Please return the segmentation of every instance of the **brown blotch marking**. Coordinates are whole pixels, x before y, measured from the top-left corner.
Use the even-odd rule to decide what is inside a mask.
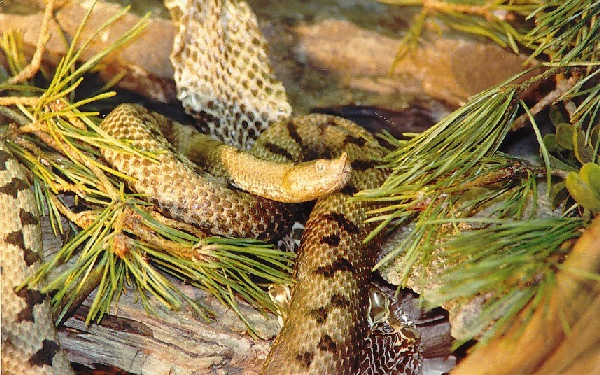
[[[320,155],[315,155],[314,159],[319,158],[325,158],[330,159],[336,157],[338,157],[340,153],[336,150],[334,150],[331,146],[327,145],[324,145],[323,150],[322,150]]]
[[[326,244],[330,246],[338,246],[340,242],[340,238],[338,234],[333,233],[322,237],[320,240],[321,243]]]
[[[30,266],[35,263],[41,260],[40,256],[37,252],[30,249],[25,246],[24,241],[23,234],[21,230],[16,231],[12,232],[5,235],[4,240],[5,242],[13,245],[19,248],[23,249],[23,258],[27,266]]]
[[[332,308],[344,309],[350,306],[350,301],[345,297],[338,293],[334,293],[329,302],[326,306],[315,309],[310,310],[310,314],[315,320],[319,324],[323,324],[327,319],[328,315]]]
[[[19,216],[20,220],[23,225],[37,225],[39,222],[38,218],[32,213],[21,208],[19,211]]]
[[[302,363],[303,366],[307,368],[311,365],[314,356],[313,353],[306,351],[308,352],[306,352],[302,354],[298,354],[296,357],[297,360]]]
[[[16,294],[21,298],[25,300],[26,306],[17,314],[16,321],[19,322],[34,322],[33,311],[34,306],[40,303],[44,302],[46,296],[38,290],[26,288],[21,288]]]
[[[332,152],[329,148],[325,147],[324,151],[319,151],[309,146],[304,144],[302,137],[298,134],[297,129],[297,125],[293,121],[289,121],[287,124],[288,133],[291,139],[301,148],[300,155],[300,160],[312,160],[320,158],[331,158]],[[319,124],[320,127],[323,124]]]
[[[159,120],[161,121],[159,122],[166,122],[168,125],[170,131],[173,128],[175,121],[169,118],[164,116],[160,116]]]
[[[327,307],[319,307],[319,308],[311,310],[310,315],[314,317],[315,321],[319,324],[323,324],[326,320],[329,312]]]
[[[366,144],[367,140],[361,137],[356,137],[351,135],[347,135],[344,140],[344,143],[345,145],[350,144],[354,144],[360,147],[364,146]]]
[[[331,298],[330,305],[331,305],[337,308],[342,308],[340,309],[346,308],[350,306],[350,300],[346,297],[338,293],[335,293]]]
[[[173,130],[174,121],[165,117],[161,118],[160,117],[155,115],[156,116],[152,116],[152,120],[159,126],[160,130],[163,134],[164,135],[168,135],[172,134]]]
[[[0,168],[1,170],[5,170],[7,169],[7,165],[6,165],[9,160],[12,159],[12,156],[10,152],[4,150],[0,150]]]
[[[346,218],[342,213],[333,212],[322,216],[322,220],[330,220],[335,222],[346,231],[350,233],[359,233],[359,227]]]
[[[6,234],[4,240],[6,243],[11,244],[19,248],[25,248],[23,236],[23,234],[21,230],[17,230]]]
[[[345,258],[339,258],[329,265],[317,267],[314,272],[315,274],[319,274],[327,278],[331,278],[337,271],[344,272],[354,272],[354,268],[349,260]]]
[[[337,349],[337,345],[330,335],[324,334],[320,339],[318,344],[318,348],[322,351],[329,351],[333,352]]]
[[[336,123],[329,121],[331,122],[325,123],[319,123],[317,127],[321,136],[324,136],[326,131],[329,126],[334,126],[335,124]]]
[[[289,151],[282,147],[270,142],[266,142],[263,147],[273,154],[281,156],[289,160],[293,160],[293,156],[292,155]]]
[[[331,117],[326,121],[327,122],[319,123],[318,127],[321,135],[322,134],[323,135],[328,127],[336,127],[338,126],[338,122],[336,118],[335,117]]]
[[[290,137],[292,139],[299,145],[302,146],[303,142],[302,138],[298,133],[296,124],[292,121],[288,121],[286,125],[287,125],[287,130]]]
[[[324,150],[320,151],[309,147],[305,148],[302,148],[301,152],[301,156],[300,159],[303,160],[314,160],[320,158],[331,158],[331,150]]]
[[[30,365],[38,367],[42,367],[45,365],[52,366],[53,361],[54,357],[61,349],[60,345],[56,341],[45,339],[43,342],[42,348],[37,351],[29,360]]]
[[[356,194],[359,190],[354,184],[350,183],[349,183],[340,190],[340,192],[343,194],[347,196],[352,196]]]
[[[24,180],[20,178],[13,178],[10,182],[0,188],[0,193],[9,195],[15,198],[17,197],[18,192],[23,191],[29,189],[29,184]]]
[[[356,160],[351,161],[351,166],[353,170],[360,171],[365,171],[379,165],[379,161],[373,159],[363,160],[358,159]]]
[[[210,128],[208,124],[215,124],[217,128],[220,128],[221,120],[217,117],[203,111],[199,112],[195,112],[193,117],[197,117],[199,121],[194,122],[197,129],[204,133],[209,133]],[[214,103],[210,100],[207,104],[209,108],[214,107]]]
[[[26,247],[23,247],[24,253],[24,260],[27,266],[31,266],[33,264],[41,261],[42,260],[39,254],[35,251]]]

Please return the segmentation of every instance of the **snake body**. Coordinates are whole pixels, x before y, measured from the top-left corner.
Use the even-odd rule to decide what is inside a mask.
[[[376,373],[380,371],[364,366],[366,336],[369,330],[367,316],[369,288],[367,284],[376,256],[374,245],[361,242],[373,227],[365,222],[367,212],[374,204],[349,199],[357,191],[377,187],[386,178],[386,170],[374,168],[383,153],[382,148],[371,134],[350,121],[328,115],[311,115],[288,118],[289,108],[284,98],[281,106],[281,91],[264,66],[263,43],[255,21],[244,1],[187,1],[181,22],[186,24],[175,43],[173,58],[180,95],[187,110],[205,120],[211,134],[237,136],[233,143],[244,148],[254,143],[250,139],[263,132],[249,151],[252,156],[267,160],[298,163],[319,158],[348,160],[353,171],[342,189],[318,200],[312,210],[303,234],[294,273],[296,283],[293,289],[289,313],[265,363],[264,374],[303,373],[326,374]],[[130,141],[134,147],[147,151],[158,151],[158,163],[136,155],[105,150],[103,157],[117,169],[133,178],[131,189],[144,194],[167,216],[192,224],[209,233],[232,237],[253,237],[270,240],[285,232],[296,218],[296,209],[292,206],[249,194],[231,187],[222,177],[203,172],[186,157],[178,154],[163,136],[160,130],[173,125],[169,120],[133,105],[121,105],[102,122],[103,129],[112,136]],[[204,39],[196,38],[201,21],[219,30],[200,28],[212,38],[210,45],[220,53],[229,51],[244,62],[249,48],[261,73],[248,74],[249,68],[226,60],[216,62],[218,74],[208,74],[205,69],[196,69],[195,64],[212,60]],[[396,373],[412,373],[418,370],[416,350],[404,358],[406,365],[396,367]],[[244,90],[233,90],[227,84],[208,82],[215,80],[233,80],[246,89],[241,98],[260,99],[231,104]],[[14,160],[3,150],[5,159],[1,187],[8,183]],[[17,196],[3,191],[0,195],[7,207],[17,207]],[[202,111],[195,107],[212,86],[216,89],[213,98],[205,102]],[[2,225],[5,244],[9,234],[21,229],[9,229]],[[196,49],[200,45],[208,55],[205,59],[199,59]],[[25,327],[13,315],[14,332]],[[219,41],[244,44],[240,47],[220,46]],[[28,222],[22,216],[9,219],[12,224]],[[235,125],[232,130],[217,129],[223,122]],[[15,253],[22,258],[28,247],[22,246]],[[261,86],[270,100],[265,100],[255,86]],[[234,153],[219,156],[225,160],[238,157]],[[51,372],[63,374],[62,368],[56,366]],[[223,12],[232,7],[233,15],[224,16]],[[250,80],[240,80],[239,73],[250,76]],[[390,362],[397,363],[403,359],[391,356]],[[198,89],[199,94],[190,94],[190,87]],[[3,341],[5,303],[3,294]],[[220,101],[225,102],[222,111],[218,110]],[[34,357],[28,354],[20,362]],[[54,357],[57,365],[64,360]],[[240,39],[240,33],[250,33]],[[263,124],[271,125],[263,131]],[[24,307],[31,307],[27,299]],[[310,177],[303,182],[311,184]],[[190,73],[197,77],[189,80]],[[226,96],[220,99],[221,90]],[[223,31],[222,27],[234,28]]]
[[[363,245],[362,241],[371,227],[365,223],[366,211],[372,204],[350,200],[350,196],[359,190],[373,188],[382,182],[386,174],[384,170],[373,168],[383,155],[382,149],[372,135],[350,121],[326,115],[307,115],[293,118],[273,124],[257,141],[250,152],[258,157],[275,161],[296,163],[319,157],[334,158],[343,153],[347,154],[353,171],[350,180],[343,189],[319,200],[312,210],[302,238],[294,277],[297,282],[293,290],[290,311],[282,331],[278,337],[266,362],[264,374],[293,373],[356,373],[360,363],[363,339],[367,334],[368,279],[375,260],[374,247]],[[154,164],[140,156],[105,149],[104,156],[113,166],[136,180],[131,187],[137,191],[152,196],[157,206],[170,216],[215,233],[228,236],[248,236],[268,238],[284,229],[291,221],[290,207],[240,192],[236,194],[212,181],[213,177],[200,175],[186,158],[170,152],[159,153],[159,164]],[[138,106],[122,105],[113,111],[101,124],[108,135],[133,141],[133,146],[143,151],[161,152],[172,148],[153,125],[156,116]],[[159,169],[164,177],[156,179]]]
[[[173,218],[194,225],[207,232],[228,237],[256,237],[260,239],[272,239],[275,235],[286,231],[295,218],[295,211],[288,206],[243,192],[229,189],[224,182],[213,176],[202,172],[186,158],[175,152],[173,148],[161,134],[157,122],[169,121],[138,106],[126,104],[115,108],[100,125],[108,134],[116,138],[129,140],[134,147],[143,151],[157,152],[157,164],[146,157],[109,150],[104,150],[104,157],[118,170],[136,179],[130,186],[137,192],[148,195],[161,211]]]
[[[359,190],[372,188],[381,183],[385,177],[384,170],[372,168],[383,153],[377,142],[370,134],[351,122],[337,118],[317,115],[310,115],[292,119],[267,131],[268,135],[276,134],[276,139],[285,140],[280,157],[291,155],[293,160],[317,154],[335,156],[342,151],[348,152],[353,172],[350,182],[340,191],[318,201],[315,205],[306,224],[298,254],[294,276],[296,283],[293,290],[287,319],[271,350],[264,368],[264,374],[297,373],[330,374],[357,373],[364,339],[367,333],[368,282],[375,258],[374,246],[361,243],[371,227],[364,223],[369,204],[350,200],[350,196]],[[257,146],[263,146],[268,141],[262,138],[257,141]]]
[[[361,244],[371,226],[364,224],[369,203],[350,201],[350,196],[360,190],[374,187],[381,183],[386,174],[383,169],[372,168],[383,155],[381,147],[371,134],[350,121],[326,115],[307,115],[293,118],[273,124],[257,141],[250,152],[260,158],[282,162],[296,163],[320,157],[333,159],[343,153],[347,154],[352,168],[351,178],[343,189],[319,200],[312,210],[302,238],[294,277],[297,281],[293,290],[290,311],[282,331],[276,341],[265,365],[264,374],[295,373],[355,373],[360,362],[363,339],[367,333],[368,280],[375,258],[373,247]],[[153,125],[155,116],[139,106],[121,105],[108,115],[101,126],[111,136],[133,141],[133,146],[143,151],[159,152],[159,163],[153,163],[143,157],[111,150],[104,150],[104,156],[114,167],[135,179],[131,185],[134,190],[152,196],[155,204],[171,217],[193,224],[212,233],[228,236],[249,236],[269,239],[285,230],[293,218],[291,207],[241,192],[234,192],[214,182],[214,177],[197,173],[187,158],[171,152],[162,152],[172,147]],[[162,178],[156,177],[160,170]]]
[[[3,216],[0,222],[0,235],[2,291],[1,301],[2,311],[1,318],[2,352],[1,368],[3,374],[63,374],[67,375],[72,373],[66,354],[61,350],[54,327],[50,312],[48,299],[37,289],[17,288],[40,266],[42,252],[41,231],[38,224],[39,217],[37,207],[27,179],[17,161],[2,141],[0,141],[0,210]]]

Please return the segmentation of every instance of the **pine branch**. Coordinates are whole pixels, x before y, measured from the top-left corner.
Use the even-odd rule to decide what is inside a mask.
[[[19,122],[2,128],[0,135],[17,157],[32,172],[34,191],[40,210],[49,216],[55,233],[66,233],[60,218],[66,218],[73,235],[53,258],[49,259],[27,282],[33,284],[47,277],[60,265],[68,263],[67,267],[49,281],[43,292],[55,292],[52,302],[60,321],[82,294],[98,288],[85,322],[98,321],[128,288],[136,290],[145,309],[154,313],[156,301],[166,309],[179,309],[185,302],[207,320],[213,316],[210,310],[180,292],[167,275],[183,280],[211,293],[221,302],[233,308],[248,325],[237,306],[237,298],[241,298],[260,310],[277,311],[265,290],[265,283],[289,283],[293,254],[279,251],[260,241],[244,239],[222,239],[210,237],[190,226],[165,218],[140,196],[125,189],[129,177],[106,165],[99,150],[103,148],[117,149],[154,160],[154,155],[141,152],[109,136],[99,128],[97,113],[82,111],[82,107],[115,95],[111,92],[101,93],[73,103],[69,99],[80,85],[86,73],[111,52],[127,43],[144,29],[148,15],[111,45],[79,65],[78,61],[91,40],[125,14],[128,8],[111,17],[87,40],[80,42],[81,32],[90,14],[92,6],[81,24],[46,88],[37,88],[26,83],[1,85],[0,89],[19,96],[2,98],[2,111]],[[12,70],[20,71],[23,63],[18,33],[7,33],[2,45]],[[65,196],[72,197],[87,209],[76,213],[63,201]]]
[[[452,29],[469,34],[484,37],[504,48],[511,48],[515,54],[531,50],[530,61],[536,58],[558,62],[564,65],[572,62],[598,64],[598,39],[600,28],[597,16],[600,12],[600,2],[596,0],[589,3],[582,1],[567,1],[553,0],[548,2],[539,0],[497,1],[464,0],[459,2],[442,0],[380,0],[380,2],[401,6],[421,6],[421,11],[415,18],[396,56],[394,67],[408,53],[417,46],[418,41],[424,30],[428,20],[433,19]]]
[[[526,306],[533,310],[545,308],[541,302],[553,289],[553,272],[560,267],[571,248],[571,243],[600,211],[600,169],[598,165],[600,146],[598,64],[598,3],[552,1],[544,4],[528,3],[536,26],[529,31],[522,29],[511,37],[521,45],[533,49],[531,57],[550,61],[541,68],[527,70],[473,97],[462,107],[449,115],[429,130],[405,142],[390,142],[399,146],[385,158],[393,172],[380,188],[360,192],[356,198],[385,202],[382,207],[372,212],[369,220],[380,223],[368,240],[380,231],[411,224],[401,240],[376,266],[381,267],[394,260],[404,286],[416,267],[423,278],[431,271],[443,286],[427,293],[425,297],[437,304],[459,299],[468,300],[484,294],[488,298],[479,317],[473,322],[465,336],[467,340],[482,335],[485,342],[504,331],[507,323]],[[503,45],[500,30],[512,27],[507,22],[483,22],[483,14],[499,4],[524,5],[511,2],[487,2],[480,7],[439,1],[407,2],[400,1],[396,3],[424,6],[417,25],[423,25],[427,16],[432,15],[449,22],[452,27],[487,36]],[[497,151],[510,130],[522,127],[528,122],[539,143],[541,159],[538,165],[511,158]],[[545,179],[551,200],[558,209],[551,218],[537,219],[538,179]],[[531,109],[525,102],[528,90],[550,80],[557,81],[557,88]],[[534,115],[549,110],[556,132],[542,137]],[[406,38],[418,38],[411,28]],[[598,275],[587,275],[596,280]]]
[[[592,62],[598,63],[600,55],[600,21],[597,16],[600,12],[600,1],[596,0],[589,3],[582,1],[572,1],[566,2],[558,0],[553,0],[541,5],[529,18],[536,17],[536,26],[526,36],[530,46],[536,50],[531,54],[530,59],[538,58],[542,53],[549,56],[552,62],[559,62],[564,65],[577,61]]]
[[[540,0],[500,1],[492,0],[488,1],[472,0],[455,1],[435,0],[379,0],[380,2],[394,5],[403,6],[421,7],[421,11],[414,19],[395,57],[394,66],[408,53],[415,48],[429,20],[435,20],[452,29],[477,36],[481,36],[488,39],[504,48],[510,47],[515,53],[519,53],[523,47],[527,47],[528,41],[527,37],[529,29],[527,28],[526,17],[540,7]]]
[[[433,306],[437,306],[454,299],[469,299],[477,295],[486,297],[486,303],[480,314],[474,320],[469,322],[459,341],[454,345],[458,346],[485,332],[479,341],[483,344],[509,327],[510,319],[523,308],[532,302],[529,308],[534,309],[540,306],[540,301],[546,293],[554,287],[554,274],[569,252],[570,247],[563,244],[578,238],[585,222],[582,218],[556,217],[556,218],[522,220],[485,219],[481,218],[439,220],[440,223],[470,223],[479,226],[484,225],[479,229],[465,232],[444,242],[444,250],[437,254],[444,264],[450,266],[449,271],[443,274],[440,281],[441,287],[425,295],[425,300]],[[497,321],[490,330],[485,331],[492,321]]]

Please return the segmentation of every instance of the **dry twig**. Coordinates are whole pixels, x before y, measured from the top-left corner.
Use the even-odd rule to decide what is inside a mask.
[[[54,6],[54,0],[47,0],[40,31],[35,52],[30,63],[18,74],[7,81],[8,84],[17,84],[33,77],[39,70],[46,44],[49,40],[50,36],[47,31],[48,29],[48,24],[51,17]]]

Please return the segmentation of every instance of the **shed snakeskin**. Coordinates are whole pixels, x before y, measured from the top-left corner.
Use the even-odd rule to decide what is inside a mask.
[[[311,212],[302,238],[294,274],[296,281],[292,294],[289,313],[265,363],[263,374],[305,373],[326,374],[384,373],[382,368],[374,368],[366,361],[369,326],[367,320],[369,279],[376,255],[374,244],[365,245],[361,242],[372,227],[365,223],[366,212],[373,204],[348,199],[357,191],[378,186],[387,175],[384,169],[373,168],[384,153],[373,136],[352,122],[331,116],[313,115],[288,118],[290,109],[281,86],[273,77],[267,63],[265,45],[254,16],[246,3],[238,1],[189,1],[181,3],[176,18],[180,23],[180,32],[176,38],[172,56],[179,95],[187,111],[202,121],[207,130],[242,148],[250,148],[253,155],[278,162],[291,161],[296,163],[317,158],[336,158],[346,154],[353,171],[349,182],[339,191],[317,201]],[[151,196],[151,201],[167,215],[194,225],[209,232],[225,236],[271,239],[287,229],[295,218],[295,210],[290,206],[228,188],[219,178],[200,171],[184,156],[178,155],[156,129],[146,126],[157,119],[155,115],[138,106],[124,105],[114,110],[101,125],[110,135],[135,141],[133,145],[145,150],[164,150],[160,166],[130,155],[105,153],[105,158],[118,169],[136,179],[131,188]],[[419,352],[411,346],[401,357],[391,354],[384,358],[396,365],[394,373],[414,373],[420,370]],[[17,207],[17,199],[2,191],[0,198],[7,200],[7,207]],[[47,373],[64,374],[63,368],[43,365]],[[13,158],[6,156],[6,177],[13,172]],[[56,366],[64,361],[54,345]],[[11,223],[26,223],[23,217],[11,219]],[[415,342],[395,344],[401,348]],[[23,358],[24,366],[33,366]],[[21,247],[21,258],[27,247]]]

